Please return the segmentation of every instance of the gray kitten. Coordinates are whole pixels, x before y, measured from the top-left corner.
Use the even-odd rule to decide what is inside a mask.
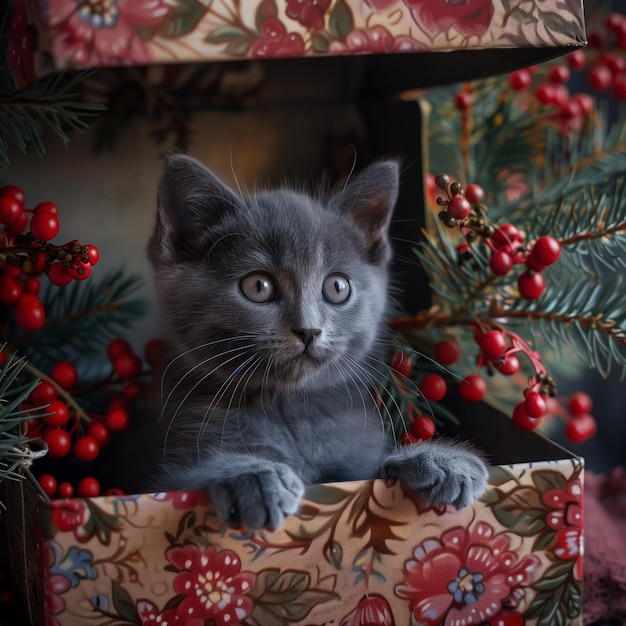
[[[384,424],[373,395],[373,373],[383,355],[391,250],[387,231],[398,190],[398,166],[394,161],[374,164],[325,201],[289,190],[262,192],[243,200],[200,163],[186,156],[175,156],[168,161],[159,186],[157,223],[149,247],[167,337],[172,351],[163,382],[161,432],[161,469],[155,487],[171,489],[207,488],[220,519],[236,526],[277,528],[288,514],[296,513],[306,484],[378,477],[399,479],[428,502],[465,507],[484,492],[488,468],[480,458],[464,446],[438,441],[399,448],[385,436]]]

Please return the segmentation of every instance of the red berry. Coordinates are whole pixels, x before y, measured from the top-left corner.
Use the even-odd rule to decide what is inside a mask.
[[[52,498],[57,489],[57,482],[54,476],[50,474],[43,474],[37,479],[40,485],[48,497]]]
[[[45,431],[42,437],[48,448],[48,455],[52,458],[61,458],[67,455],[71,447],[71,442],[69,434],[66,431],[59,427],[54,427]]]
[[[10,196],[0,196],[0,223],[4,225],[12,225],[19,221],[23,212],[23,205],[16,199]]]
[[[509,77],[509,83],[512,89],[519,91],[523,90],[529,87],[531,83],[532,77],[531,73],[527,69],[523,69],[513,72]]]
[[[615,98],[619,100],[626,100],[626,80],[622,77],[616,81],[613,87],[612,93]]]
[[[593,111],[595,106],[595,102],[592,96],[586,93],[580,93],[573,96],[573,100],[577,102],[581,110],[583,116],[589,116]]]
[[[142,362],[140,357],[133,353],[123,353],[118,355],[113,362],[113,368],[116,374],[120,379],[125,380],[133,379],[140,375],[142,370]]]
[[[107,347],[107,357],[111,362],[115,360],[117,356],[121,354],[128,353],[132,353],[132,347],[130,343],[126,340],[122,338],[116,338],[111,340]]]
[[[506,349],[506,338],[504,333],[499,330],[490,330],[478,336],[478,340],[479,346],[485,357],[489,359],[494,359],[503,355]]]
[[[86,429],[86,433],[91,436],[102,446],[106,445],[110,440],[111,435],[107,427],[103,422],[99,421],[93,421],[88,424]]]
[[[526,412],[524,402],[519,402],[514,408],[512,416],[513,423],[519,428],[523,430],[533,430],[537,428],[541,422],[541,418],[536,418],[529,416]]]
[[[567,60],[569,65],[572,70],[579,70],[583,68],[586,62],[586,54],[581,48],[572,52],[567,55]]]
[[[529,273],[524,271],[518,278],[517,284],[521,297],[527,300],[535,300],[539,298],[543,292],[545,287],[545,280],[540,272]]]
[[[489,261],[489,267],[494,274],[498,276],[503,276],[509,273],[513,266],[513,259],[505,250],[499,249],[492,254]]]
[[[23,191],[19,186],[8,184],[0,187],[0,197],[11,197],[19,201],[22,206],[24,205],[25,201],[25,195]]]
[[[526,255],[524,262],[528,270],[532,272],[542,272],[547,267],[537,262],[536,258],[530,253]]]
[[[99,450],[99,444],[96,438],[90,435],[84,435],[76,440],[74,447],[74,454],[78,460],[87,462],[93,460],[98,456]]]
[[[56,215],[50,212],[42,212],[35,212],[30,221],[30,230],[34,237],[44,241],[48,241],[54,238],[58,234],[60,226],[59,221]]]
[[[471,204],[464,196],[458,195],[451,199],[446,209],[449,216],[457,220],[463,220],[469,216],[471,209]]]
[[[508,354],[503,360],[499,360],[494,364],[497,370],[504,375],[509,376],[513,375],[519,371],[520,367],[520,362],[518,358],[515,354]]]
[[[47,424],[53,426],[63,426],[69,421],[69,410],[67,404],[55,398],[45,410],[44,412],[48,414],[42,420]]]
[[[565,435],[571,442],[580,443],[590,439],[595,433],[597,429],[597,424],[595,419],[589,414],[585,414],[583,415],[577,416],[569,421],[565,429]]]
[[[27,276],[23,284],[23,288],[25,292],[31,293],[38,294],[41,288],[41,284],[37,278],[33,276]]]
[[[57,493],[60,498],[71,498],[74,493],[74,489],[71,483],[67,482],[61,482],[58,486]]]
[[[22,213],[18,220],[12,224],[6,225],[4,229],[7,234],[13,236],[17,236],[23,233],[26,229],[28,225],[30,217],[27,212],[22,212]]]
[[[540,236],[537,240],[531,250],[531,253],[537,263],[541,265],[547,266],[556,262],[560,256],[561,248],[560,243],[552,237],[548,236]]]
[[[57,262],[52,264],[51,264],[47,271],[47,276],[51,283],[57,286],[62,287],[67,285],[72,281],[72,277],[69,272],[67,267],[63,263]]]
[[[573,393],[569,400],[568,404],[570,413],[573,415],[577,416],[586,414],[590,412],[592,408],[592,399],[587,393],[580,391]]]
[[[77,494],[81,497],[96,497],[100,495],[101,491],[101,487],[99,482],[95,478],[91,477],[86,477],[79,481],[77,488]]]
[[[160,339],[152,339],[147,342],[144,347],[144,357],[147,363],[151,366],[157,365],[161,359],[162,356],[165,349],[165,342]]]
[[[87,244],[88,254],[88,260],[90,265],[94,266],[99,262],[100,258],[100,254],[98,249],[95,245],[91,244]]]
[[[544,398],[537,391],[530,391],[526,394],[526,398],[524,402],[524,410],[529,417],[533,418],[540,418],[546,413],[546,403]]]
[[[54,215],[58,215],[58,209],[57,205],[53,203],[48,201],[38,203],[33,210],[34,214],[41,213],[51,213]]]
[[[15,279],[8,274],[3,274],[0,278],[0,300],[5,306],[10,307],[16,306],[20,300],[23,294],[22,289]]]
[[[447,389],[447,385],[443,377],[437,374],[427,374],[420,382],[418,386],[420,391],[425,399],[430,402],[438,402],[446,395]]]
[[[75,387],[78,381],[78,372],[75,366],[70,361],[64,360],[60,360],[52,367],[51,376],[63,389],[71,389]]]
[[[469,184],[465,190],[465,198],[472,204],[477,204],[483,201],[485,196],[485,192],[483,188],[476,184]]]
[[[626,70],[626,60],[621,55],[613,54],[604,54],[601,56],[601,60],[604,64],[611,72],[614,75],[618,75],[622,73]]]
[[[587,79],[589,86],[596,91],[605,91],[612,83],[613,79],[613,75],[610,69],[603,65],[597,65],[588,72]]]
[[[469,402],[479,402],[484,396],[487,389],[487,385],[484,379],[478,375],[468,375],[459,383],[458,390],[460,396],[465,400]]]
[[[125,398],[130,401],[136,400],[139,396],[141,392],[141,387],[139,383],[134,380],[129,380],[124,386],[122,392]]]
[[[460,358],[460,348],[457,342],[452,339],[444,339],[437,342],[434,347],[434,359],[440,364],[446,366],[454,363]]]
[[[15,311],[15,319],[17,324],[24,330],[28,332],[35,332],[41,329],[45,322],[45,311],[38,295],[29,293],[24,293],[17,305]]]
[[[404,446],[414,444],[418,442],[418,438],[411,432],[404,431],[402,434],[401,439],[401,444]]]
[[[118,431],[123,430],[127,428],[129,424],[129,415],[127,411],[123,409],[109,409],[105,420],[108,428],[112,431]]]
[[[401,376],[406,377],[410,376],[412,369],[412,360],[406,353],[401,350],[397,350],[394,354],[392,358],[391,364],[391,368]]]
[[[455,99],[455,103],[457,107],[460,111],[467,111],[471,107],[473,98],[471,93],[465,91],[461,91],[456,94]]]
[[[496,228],[493,237],[493,242],[498,248],[508,244],[512,247],[518,242],[521,241],[521,234],[518,228],[512,224],[506,223]]]
[[[29,395],[29,400],[36,406],[41,406],[48,405],[57,398],[57,391],[53,384],[46,380],[42,380]]]
[[[410,429],[418,440],[424,441],[430,439],[434,434],[436,429],[433,420],[425,416],[421,415],[414,419]]]
[[[565,83],[569,80],[570,76],[570,70],[566,65],[560,64],[552,67],[548,74],[549,79],[552,83],[556,83],[560,84]]]
[[[81,261],[76,261],[74,264],[67,268],[67,271],[71,278],[78,280],[86,280],[90,276],[92,269],[91,265],[89,263],[85,263]]]

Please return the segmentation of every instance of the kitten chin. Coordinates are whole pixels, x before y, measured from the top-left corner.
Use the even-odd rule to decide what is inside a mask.
[[[325,199],[282,189],[241,198],[206,167],[187,156],[171,157],[159,182],[157,222],[148,249],[154,269],[158,296],[172,355],[163,380],[163,403],[156,412],[163,417],[143,429],[143,445],[156,451],[145,474],[156,488],[207,488],[221,520],[254,528],[279,526],[286,515],[296,512],[306,483],[381,477],[400,478],[423,498],[437,504],[464,506],[483,493],[488,472],[483,459],[465,448],[444,443],[415,445],[396,450],[395,442],[386,437],[385,418],[377,403],[375,389],[389,301],[388,289],[391,252],[388,230],[398,191],[399,170],[397,162],[375,163]]]

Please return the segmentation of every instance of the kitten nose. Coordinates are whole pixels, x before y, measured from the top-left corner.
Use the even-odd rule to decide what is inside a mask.
[[[292,331],[302,342],[306,348],[322,333],[321,329],[311,328],[303,328],[299,329],[292,329]]]

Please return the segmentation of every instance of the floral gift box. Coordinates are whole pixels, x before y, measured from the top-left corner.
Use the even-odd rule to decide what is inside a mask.
[[[199,626],[241,624],[251,626],[333,624],[344,626],[369,625],[521,626],[581,623],[583,461],[536,434],[518,431],[504,417],[485,436],[499,439],[511,458],[511,441],[529,461],[492,465],[488,492],[472,506],[462,510],[427,505],[400,484],[375,480],[310,486],[298,514],[288,518],[283,528],[253,532],[221,526],[204,491],[177,492],[48,501],[40,496],[26,505],[24,496],[9,505],[14,562],[26,578],[32,623],[49,625],[176,624]],[[28,480],[15,489],[28,490]]]
[[[234,0],[104,0],[97,1],[59,0],[15,1],[10,27],[9,62],[19,85],[31,84],[36,78],[55,71],[102,67],[207,61],[258,60],[282,58],[321,57],[364,54],[464,52],[460,69],[465,74],[486,71],[484,59],[472,63],[466,51],[491,50],[497,53],[489,58],[493,69],[503,57],[502,50],[514,50],[514,56],[505,61],[508,66],[536,63],[585,42],[583,0],[365,0],[259,0],[242,2]],[[413,82],[432,81],[437,72],[429,58],[420,71],[412,77]]]

